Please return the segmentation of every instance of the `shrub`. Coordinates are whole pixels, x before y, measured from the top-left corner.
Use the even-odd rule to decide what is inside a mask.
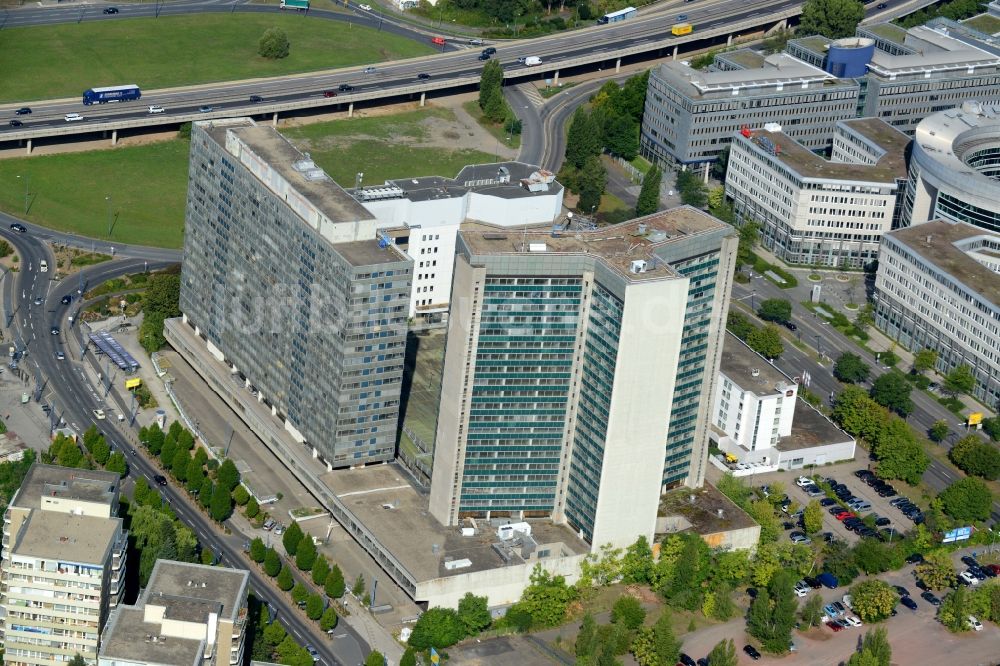
[[[290,44],[288,38],[284,31],[277,27],[273,27],[266,30],[261,37],[258,44],[258,52],[260,56],[269,59],[281,59],[289,56]]]

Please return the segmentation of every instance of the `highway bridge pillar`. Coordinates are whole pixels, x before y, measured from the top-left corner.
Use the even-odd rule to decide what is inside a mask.
[[[672,60],[676,60],[677,59],[678,51],[678,47],[679,46],[675,45],[672,54]]]
[[[554,76],[553,86],[558,87],[559,85],[559,74],[560,74],[559,70],[556,70]]]
[[[111,143],[112,146],[115,146],[117,143],[117,130],[112,130]]]
[[[272,126],[276,128],[278,123],[278,112],[273,113],[272,122]]]
[[[710,171],[708,162],[704,162],[704,170],[703,175],[704,183],[707,185],[709,181],[709,173]]]
[[[731,34],[730,33],[727,37],[727,46],[731,46],[732,45],[733,35]]]
[[[32,139],[27,139],[26,144],[26,155],[30,155],[32,151]]]
[[[426,92],[422,92],[420,98],[420,107],[424,107],[425,105]]]
[[[350,102],[348,108],[348,117],[353,117],[353,110],[354,106],[353,102]]]
[[[621,58],[617,58],[619,59],[616,59],[615,70],[616,74],[620,72],[621,61]]]

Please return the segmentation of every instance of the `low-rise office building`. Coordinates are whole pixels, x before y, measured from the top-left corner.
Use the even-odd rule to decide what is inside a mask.
[[[77,653],[90,663],[96,662],[101,633],[109,613],[118,605],[124,592],[128,534],[118,516],[119,474],[34,464],[4,514],[2,564],[0,568],[0,626],[4,647],[4,662],[14,666],[55,666],[69,662]]]
[[[788,263],[860,268],[876,259],[881,235],[900,225],[902,213],[902,191],[905,187],[907,172],[905,156],[910,139],[876,118],[838,121],[833,132],[833,147],[830,160],[820,157],[792,138],[781,125],[769,124],[760,129],[746,130],[736,135],[729,158],[725,187],[738,215],[760,224],[762,244]]]
[[[968,101],[959,107],[930,115],[917,126],[910,164],[904,205],[905,215],[910,224],[916,225],[935,219],[944,219],[972,224],[988,231],[1000,233],[1000,106]]]
[[[976,379],[974,396],[995,409],[1000,403],[1000,286],[1000,235],[969,224],[947,220],[937,220],[898,230],[886,235],[883,241],[876,281],[876,325],[905,348],[913,352],[928,348],[938,351],[937,370],[945,374],[960,365],[970,366]]]
[[[157,560],[147,585],[134,606],[121,606],[112,614],[102,640],[98,666],[236,666],[243,663],[246,634],[247,598],[249,575],[248,571],[165,560]]]
[[[465,166],[454,179],[437,176],[392,180],[378,186],[352,190],[351,194],[375,217],[386,235],[414,261],[412,293],[410,297],[409,316],[438,316],[448,310],[455,253],[456,236],[462,224],[474,222],[509,228],[527,225],[551,225],[561,217],[564,189],[550,172],[518,161]]]

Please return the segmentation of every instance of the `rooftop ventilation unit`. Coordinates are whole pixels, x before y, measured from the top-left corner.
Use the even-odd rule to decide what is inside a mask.
[[[751,376],[757,378],[755,377],[759,377],[761,371],[757,368],[752,368],[750,372]]]
[[[630,265],[630,272],[633,274],[638,274],[646,272],[647,268],[647,262],[644,260],[633,260]]]

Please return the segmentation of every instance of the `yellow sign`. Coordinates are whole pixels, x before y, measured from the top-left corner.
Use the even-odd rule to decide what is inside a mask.
[[[676,36],[684,35],[689,34],[693,31],[693,26],[689,23],[684,23],[680,24],[677,24],[672,27],[672,34]]]
[[[136,388],[141,386],[142,382],[141,378],[132,378],[125,381],[125,388],[128,390]]]
[[[970,413],[967,418],[967,423],[969,426],[980,425],[983,419],[983,413],[977,413]]]

